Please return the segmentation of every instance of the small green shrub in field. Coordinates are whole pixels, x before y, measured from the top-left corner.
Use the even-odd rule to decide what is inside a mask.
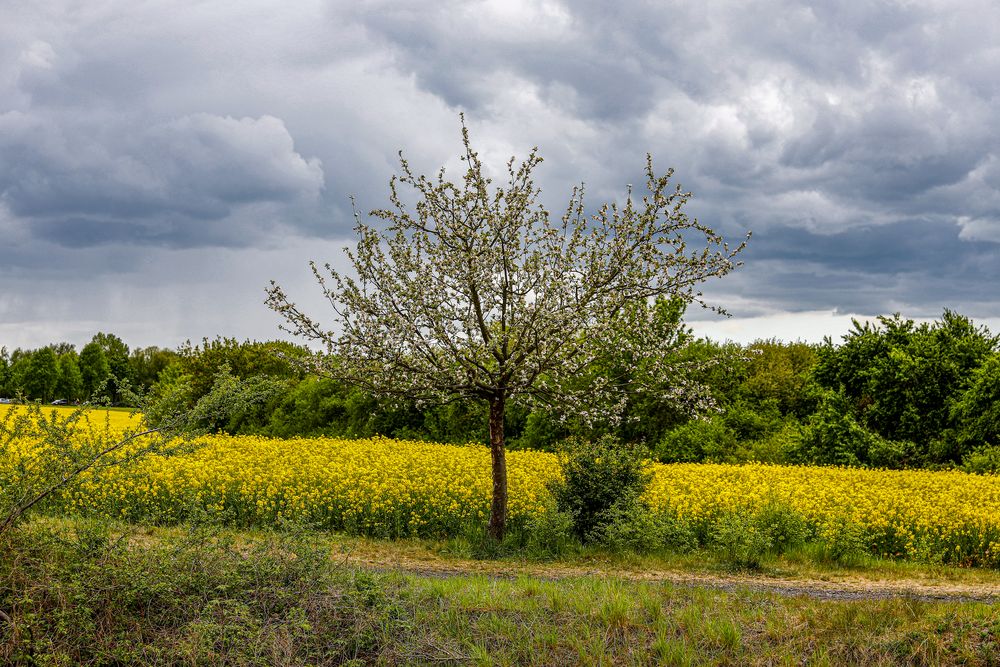
[[[543,559],[555,559],[568,554],[578,548],[579,544],[573,533],[574,523],[572,515],[559,509],[554,500],[550,499],[546,503],[545,511],[534,514],[527,522],[526,531],[525,550],[527,556]]]
[[[772,500],[755,513],[731,511],[718,517],[709,529],[707,539],[710,544],[720,551],[724,559],[737,568],[746,569],[758,569],[766,558],[780,555],[803,545],[809,537],[810,531],[806,518],[786,504]]]
[[[657,516],[640,499],[631,499],[616,503],[603,514],[598,525],[588,537],[588,541],[601,544],[615,551],[649,552],[659,547],[661,543],[662,533]]]
[[[728,512],[718,517],[710,528],[709,535],[710,544],[718,549],[724,559],[738,569],[758,569],[769,554],[773,545],[771,537],[754,516],[739,512]]]
[[[816,538],[794,549],[794,557],[802,560],[850,567],[864,564],[870,552],[869,536],[863,527],[844,519],[840,519],[817,529]],[[917,559],[927,562],[934,562],[939,559],[929,550],[929,544],[918,538],[915,546]]]
[[[841,520],[830,526],[820,535],[820,542],[822,549],[818,555],[820,560],[843,565],[856,565],[863,562],[868,553],[868,544],[863,526],[845,520]]]
[[[688,552],[698,546],[697,536],[689,522],[670,511],[654,511],[640,498],[633,498],[626,501],[615,503],[602,517],[598,525],[591,534],[588,541],[599,544],[613,551],[624,552],[646,553],[663,549],[684,553]]]
[[[774,501],[765,505],[754,517],[754,523],[757,529],[765,535],[770,545],[770,552],[775,555],[780,555],[803,544],[809,536],[809,528],[805,517],[786,504]]]
[[[802,427],[797,421],[789,420],[781,426],[778,430],[748,444],[748,456],[749,460],[765,463],[783,464],[795,461],[796,454],[801,447]]]
[[[559,510],[567,513],[573,517],[573,532],[578,539],[585,542],[599,536],[601,527],[613,517],[612,508],[620,503],[629,504],[638,500],[648,485],[651,477],[643,459],[643,452],[634,446],[623,444],[608,435],[594,441],[573,440],[569,443],[562,460],[563,479],[555,484],[552,489]]]
[[[684,462],[699,462],[710,460],[719,462],[731,460],[738,448],[736,434],[720,419],[694,419],[666,433],[655,448],[655,457],[663,463]]]

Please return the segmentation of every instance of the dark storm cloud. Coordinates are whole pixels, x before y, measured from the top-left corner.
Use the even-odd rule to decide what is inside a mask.
[[[977,257],[996,256],[1000,250],[995,244],[970,244],[959,239],[960,229],[956,224],[920,219],[910,219],[874,226],[854,227],[830,234],[818,234],[802,228],[786,227],[769,228],[757,234],[746,261],[769,260],[812,263],[819,266],[851,272],[878,273],[922,272],[932,268],[938,271],[948,268],[948,262],[957,257],[973,260]]]
[[[996,289],[1000,281],[1000,243],[961,241],[959,226],[953,223],[922,219],[908,219],[876,226],[853,227],[830,234],[820,234],[802,228],[774,227],[759,233],[744,258],[746,264],[735,277],[736,292],[754,295],[755,304],[796,304],[817,303],[817,295],[822,295],[822,307],[845,313],[880,314],[902,311],[911,316],[935,317],[946,307],[981,315],[993,314],[1000,304]],[[745,310],[733,308],[736,314],[755,314],[754,303]]]
[[[146,242],[154,244],[164,241],[179,245],[210,243],[215,235],[201,231],[211,222],[225,219],[241,206],[260,203],[293,203],[317,198],[323,184],[323,169],[317,160],[306,160],[294,150],[293,142],[282,122],[271,117],[237,119],[203,114],[189,115],[144,128],[138,119],[116,117],[113,123],[58,119],[54,123],[43,116],[12,112],[0,116],[0,191],[12,215],[34,222],[29,228],[41,238],[62,243]]]

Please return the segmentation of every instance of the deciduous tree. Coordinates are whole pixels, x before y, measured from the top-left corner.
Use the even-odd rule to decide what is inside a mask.
[[[390,207],[370,212],[384,226],[367,225],[357,213],[357,247],[348,253],[355,274],[347,275],[312,263],[313,272],[334,312],[335,329],[301,310],[278,284],[271,282],[266,303],[284,318],[288,332],[325,345],[329,372],[383,395],[397,395],[437,402],[471,397],[488,403],[493,490],[488,533],[499,540],[506,530],[507,502],[504,415],[513,400],[549,405],[587,419],[610,420],[620,416],[627,403],[626,386],[591,368],[611,350],[627,358],[631,387],[673,375],[662,341],[677,339],[647,304],[657,297],[704,304],[698,288],[706,279],[729,274],[746,242],[731,249],[717,233],[683,212],[691,194],[671,184],[672,171],[658,176],[647,157],[647,193],[638,199],[629,187],[622,202],[606,204],[592,214],[585,206],[583,186],[575,188],[563,216],[554,219],[541,202],[531,174],[542,161],[535,148],[520,165],[511,157],[502,186],[493,184],[472,146],[463,119],[464,173],[459,183],[448,181],[442,168],[434,178],[416,174],[400,152],[400,174],[390,180]],[[679,375],[667,391],[676,401],[688,401],[694,394]],[[408,206],[403,185],[415,196],[415,206]]]

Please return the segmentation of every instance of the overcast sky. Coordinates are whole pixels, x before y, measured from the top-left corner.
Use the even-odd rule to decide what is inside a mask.
[[[167,345],[219,335],[256,339],[278,338],[278,319],[262,302],[270,278],[324,314],[307,260],[343,262],[341,247],[351,239],[350,194],[364,210],[383,206],[399,149],[423,172],[458,163],[460,110],[484,159],[497,166],[537,145],[545,160],[536,175],[550,207],[561,210],[574,183],[586,182],[591,204],[621,197],[627,183],[640,183],[645,153],[695,195],[689,212],[735,241],[754,231],[741,270],[705,288],[712,301],[735,315],[729,322],[695,322],[696,331],[738,341],[764,337],[813,340],[845,332],[850,318],[892,313],[932,319],[947,306],[1000,330],[1000,6],[991,0],[823,2],[472,2],[396,0],[329,2],[134,0],[0,0],[0,345],[34,347],[60,340],[83,344],[98,330],[116,332],[132,346]]]

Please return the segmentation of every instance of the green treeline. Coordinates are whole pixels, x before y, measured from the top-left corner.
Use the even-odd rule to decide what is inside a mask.
[[[147,390],[157,383],[162,372],[179,358],[180,352],[153,347],[131,350],[116,334],[98,333],[78,351],[74,345],[67,343],[52,344],[35,350],[16,349],[9,353],[6,348],[0,348],[0,397],[12,399],[18,397],[29,401],[78,403],[97,399],[113,404],[122,404],[128,390]]]
[[[605,435],[646,447],[653,457],[664,462],[749,461],[888,467],[959,467],[979,473],[1000,470],[1000,338],[963,316],[947,310],[939,320],[921,325],[896,315],[855,327],[840,340],[815,345],[764,340],[746,346],[698,339],[684,331],[675,342],[675,368],[660,390],[630,397],[625,419],[619,424],[595,424],[522,404],[508,411],[505,427],[512,448],[553,449],[572,435],[593,439]],[[102,397],[113,403],[123,400],[122,386],[151,395],[153,414],[186,408],[205,396],[220,409],[203,411],[205,426],[230,432],[282,437],[323,435],[345,437],[387,436],[457,443],[487,440],[485,406],[470,402],[423,406],[407,400],[379,400],[364,390],[309,373],[307,349],[288,342],[243,342],[222,338],[169,350],[154,347],[132,350],[114,335],[99,333],[77,353],[71,344],[52,345],[36,350],[0,351],[0,396],[49,401],[60,399],[72,402]],[[671,398],[673,382],[700,385],[717,408],[697,418]],[[596,370],[620,381],[630,368],[621,358],[611,356]]]

